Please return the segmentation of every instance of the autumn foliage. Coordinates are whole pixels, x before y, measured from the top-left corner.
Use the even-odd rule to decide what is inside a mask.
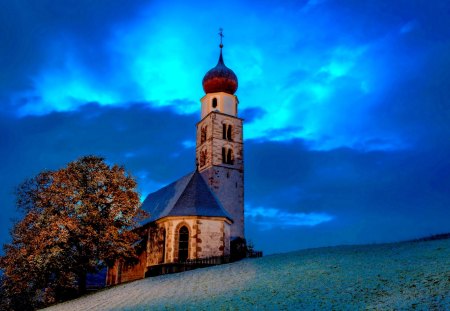
[[[63,169],[43,172],[21,184],[17,190],[17,206],[24,214],[24,218],[16,223],[12,231],[12,243],[4,246],[5,255],[0,258],[0,267],[4,272],[2,288],[4,303],[12,309],[32,309],[70,298],[85,293],[87,273],[95,273],[105,266],[110,265],[118,258],[135,258],[133,244],[140,238],[132,229],[136,228],[140,219],[145,216],[140,207],[139,195],[136,190],[136,182],[123,168],[116,165],[111,167],[100,157],[88,156],[70,163]]]

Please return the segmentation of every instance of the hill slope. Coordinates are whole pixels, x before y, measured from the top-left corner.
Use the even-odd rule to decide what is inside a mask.
[[[49,310],[153,310],[157,309],[226,310],[260,309],[264,310],[325,309],[376,309],[413,309],[450,309],[450,239],[444,240],[361,246],[343,246],[306,250],[284,254],[273,255],[258,259],[249,259],[236,263],[196,270],[183,273],[150,278],[114,287],[100,292],[49,308]]]

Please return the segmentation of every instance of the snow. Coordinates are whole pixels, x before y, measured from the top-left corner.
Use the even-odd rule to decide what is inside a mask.
[[[240,262],[190,271],[182,273],[149,278],[117,286],[71,301],[48,308],[48,310],[180,310],[287,310],[322,309],[450,309],[450,239],[434,241],[360,246],[343,246],[313,249],[283,254],[279,254],[256,259],[247,259]]]

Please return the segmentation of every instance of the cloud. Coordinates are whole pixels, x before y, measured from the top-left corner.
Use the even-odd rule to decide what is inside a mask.
[[[238,112],[239,117],[244,119],[246,123],[250,123],[250,124],[254,121],[263,117],[266,113],[267,112],[263,109],[258,107],[252,107],[254,108],[250,108],[244,109]]]
[[[57,2],[48,0],[38,1],[17,1],[5,3],[0,13],[0,37],[2,44],[0,51],[1,68],[0,77],[3,82],[0,88],[0,97],[4,109],[6,103],[11,102],[11,94],[17,94],[23,92],[36,92],[34,79],[42,76],[46,77],[50,74],[47,70],[61,70],[70,59],[76,60],[92,73],[99,73],[99,77],[107,78],[112,66],[111,59],[108,51],[103,44],[115,25],[132,19],[146,1],[135,1],[131,4],[125,1],[116,1],[112,3],[102,0],[94,2],[85,0],[65,2]],[[58,76],[64,81],[73,82],[62,75]],[[20,101],[15,103],[20,105]]]
[[[245,144],[246,181],[245,196],[248,207],[246,229],[247,236],[269,252],[276,252],[288,248],[292,250],[317,245],[347,244],[402,240],[446,231],[450,229],[446,220],[450,216],[448,207],[450,203],[450,199],[447,194],[450,184],[444,176],[449,170],[447,158],[450,157],[450,148],[445,148],[432,142],[423,150],[363,151],[347,148],[324,151],[309,150],[301,139],[288,142],[270,142],[251,140]],[[332,220],[321,223],[306,230],[304,226],[295,225],[307,220],[312,222],[321,220],[323,216],[331,216]],[[283,246],[278,246],[275,238],[284,239]]]
[[[387,102],[389,95],[405,85],[413,77],[420,78],[436,49],[449,52],[445,45],[438,45],[446,38],[445,3],[431,7],[425,2],[415,5],[405,2],[377,5],[352,1],[343,6],[337,1],[320,1],[249,4],[233,1],[216,5],[202,2],[189,6],[182,2],[173,3],[138,1],[133,4],[79,1],[68,10],[66,6],[48,1],[41,5],[30,2],[9,5],[3,16],[6,26],[3,35],[7,37],[3,58],[12,63],[21,63],[23,57],[27,66],[5,67],[8,82],[9,102],[18,115],[42,115],[57,111],[73,111],[91,101],[103,105],[120,106],[128,102],[147,102],[156,107],[172,107],[179,115],[195,113],[198,109],[197,98],[202,95],[201,80],[205,72],[217,63],[217,38],[209,26],[220,22],[225,29],[225,62],[237,73],[240,83],[240,109],[248,120],[244,136],[250,139],[284,141],[299,139],[306,141],[310,149],[327,150],[344,147],[361,150],[399,150],[410,147],[411,143],[398,126],[385,127],[379,120],[386,118],[379,111],[404,103],[403,97]],[[28,40],[20,41],[21,31],[29,32]],[[193,23],[184,23],[186,14],[192,17]],[[31,31],[38,24],[42,31]],[[4,111],[12,111],[8,105]],[[268,4],[271,8],[267,15]]]
[[[276,228],[280,228],[294,226],[315,226],[324,222],[331,221],[333,216],[323,213],[295,213],[282,211],[276,208],[264,207],[253,207],[249,205],[245,205],[245,217],[250,221],[256,224],[262,230],[268,230]]]

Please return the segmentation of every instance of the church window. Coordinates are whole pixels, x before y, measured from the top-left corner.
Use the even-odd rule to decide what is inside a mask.
[[[216,108],[217,106],[217,98],[213,98],[212,101],[212,108]]]
[[[180,228],[179,233],[179,243],[178,256],[179,262],[183,262],[187,260],[188,259],[189,241],[189,232],[186,226],[184,226]]]
[[[226,163],[226,148],[224,147],[222,147],[222,162],[225,163]]]
[[[232,126],[230,125],[228,125],[227,132],[227,140],[230,140],[231,142],[232,138]]]
[[[201,144],[205,142],[207,137],[207,126],[205,126],[201,128],[201,139],[200,139],[201,141],[200,142]]]
[[[224,164],[228,164],[233,165],[234,163],[234,156],[232,148],[227,147],[223,147],[222,150],[222,161]]]
[[[226,140],[232,141],[232,125],[224,123],[223,124],[223,133],[222,137],[225,141]]]
[[[206,164],[207,158],[207,150],[203,150],[201,151],[200,152],[200,167],[202,167]]]
[[[223,126],[223,135],[222,135],[224,140],[227,140],[232,141],[232,125],[231,125],[224,123]]]
[[[229,150],[228,148],[227,159],[227,164],[234,164],[233,153],[231,147]]]

